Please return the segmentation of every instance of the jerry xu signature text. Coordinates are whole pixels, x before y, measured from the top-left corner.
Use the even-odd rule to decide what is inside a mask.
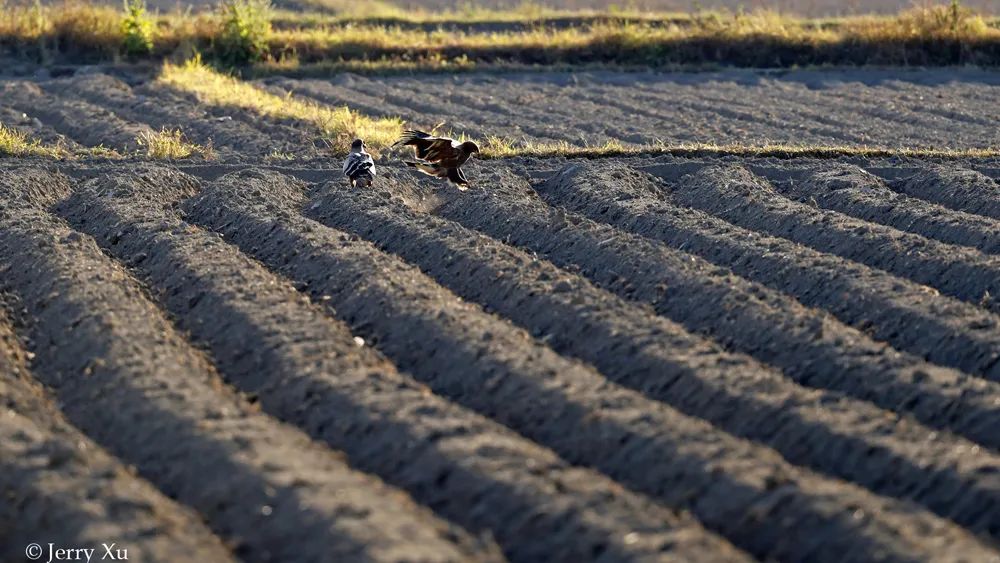
[[[38,543],[31,543],[25,547],[25,556],[30,561],[40,561],[46,563],[53,563],[63,561],[80,561],[89,563],[93,561],[128,561],[128,549],[117,547],[117,543],[102,543],[99,548],[60,547],[53,543],[42,545]]]

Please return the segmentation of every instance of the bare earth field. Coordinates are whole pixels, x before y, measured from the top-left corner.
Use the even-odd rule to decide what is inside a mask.
[[[276,79],[267,82],[332,104],[356,103],[369,114],[398,115],[416,123],[438,123],[443,115],[451,117],[445,126],[473,137],[493,134],[541,140],[564,140],[575,144],[602,143],[612,138],[633,143],[680,142],[829,144],[932,147],[985,147],[1000,144],[1000,74],[975,70],[859,71],[795,71],[775,73],[732,71],[713,73],[639,73],[581,72],[382,78],[345,75],[331,81]]]
[[[97,548],[114,541],[137,561],[844,561],[1000,561],[1000,160],[675,158],[527,159],[472,161],[466,193],[415,175],[384,153],[373,190],[350,190],[314,134],[300,125],[211,106],[129,75],[91,70],[55,77],[0,81],[0,119],[45,140],[134,151],[137,133],[173,126],[219,151],[216,162],[0,159],[0,561],[22,561],[28,544]],[[677,75],[586,73],[291,80],[274,77],[258,84],[432,125],[455,114],[446,127],[474,135],[519,134],[535,140],[744,141],[973,147],[997,146],[997,76],[973,71],[867,72]],[[264,159],[275,150],[295,153],[296,160]]]
[[[941,148],[980,148],[1000,145],[1000,74],[971,70],[881,71],[827,71],[683,73],[543,72],[511,74],[489,73],[378,78],[344,74],[330,80],[270,78],[256,82],[282,95],[288,92],[332,105],[346,105],[372,116],[399,116],[424,129],[436,126],[475,138],[498,134],[515,140],[565,141],[578,146],[601,144],[612,139],[627,143],[700,142],[759,144],[769,142],[793,144]],[[48,142],[63,136],[70,142],[90,146],[102,144],[120,151],[135,151],[135,135],[150,128],[179,127],[196,143],[211,143],[227,158],[254,158],[278,150],[309,157],[324,153],[311,134],[293,124],[266,122],[237,109],[201,105],[188,94],[117,71],[94,68],[51,79],[9,77],[0,81],[0,119]]]

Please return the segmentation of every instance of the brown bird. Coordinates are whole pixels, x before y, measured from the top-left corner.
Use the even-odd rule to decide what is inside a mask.
[[[440,178],[446,178],[463,189],[470,184],[460,167],[474,154],[480,152],[478,145],[471,141],[460,143],[450,138],[433,136],[425,132],[414,130],[404,131],[403,135],[393,146],[414,146],[416,160],[404,162],[409,166],[413,167],[426,174]]]

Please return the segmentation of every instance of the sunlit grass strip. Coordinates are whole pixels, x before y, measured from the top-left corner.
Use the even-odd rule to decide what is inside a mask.
[[[1000,30],[995,17],[977,14],[959,4],[913,8],[896,15],[816,19],[804,19],[769,11],[672,14],[618,12],[568,13],[569,23],[547,25],[567,13],[526,6],[508,13],[474,9],[442,13],[398,10],[387,4],[345,0],[312,0],[319,4],[335,3],[327,14],[280,15],[281,24],[266,36],[264,58],[274,62],[290,56],[303,64],[351,61],[397,61],[401,65],[447,65],[515,63],[531,65],[585,64],[649,65],[658,67],[715,64],[756,67],[780,67],[833,64],[922,65],[980,64],[986,66],[1000,66]],[[5,5],[0,1],[0,49],[37,58],[78,62],[115,59],[123,49],[122,12],[112,7],[77,2],[52,5]],[[218,13],[207,12],[195,14],[173,13],[157,17],[148,58],[156,60],[198,50],[209,57],[221,57],[223,20]],[[460,25],[485,22],[521,24],[503,31],[443,31],[433,28],[435,22]]]
[[[835,24],[789,18],[773,12],[756,12],[748,15],[708,16],[692,19],[690,25],[652,25],[612,21],[570,28],[534,27],[527,29],[487,32],[413,29],[394,26],[347,26],[276,31],[271,38],[273,52],[293,52],[300,63],[385,59],[402,61],[468,60],[475,63],[512,62],[547,65],[606,62],[655,65],[714,63],[764,67],[823,64],[897,64],[908,65],[975,63],[994,66],[1000,63],[1000,30],[988,25],[982,17],[964,9],[952,10],[944,6],[905,12],[893,18],[873,17],[844,19]]]
[[[164,160],[177,160],[189,158],[193,156],[199,156],[207,160],[214,159],[216,155],[212,147],[208,147],[189,142],[179,129],[164,129],[158,132],[150,132],[142,133],[137,139],[137,143],[145,149],[145,155],[150,158]]]
[[[31,156],[38,156],[58,158],[66,155],[66,151],[60,147],[46,146],[36,139],[31,139],[25,134],[15,129],[6,126],[0,123],[0,156],[14,156],[18,157]]]
[[[559,157],[593,158],[627,156],[717,157],[726,156],[769,158],[807,158],[828,159],[845,157],[884,158],[900,157],[907,158],[964,159],[969,158],[1000,158],[1000,147],[955,149],[909,148],[838,145],[833,146],[774,144],[755,145],[700,143],[627,145],[613,140],[599,146],[580,147],[566,143],[517,143],[499,137],[491,137],[486,140],[481,157],[485,159],[498,159],[516,157],[550,158]]]
[[[346,149],[352,139],[361,138],[374,149],[384,148],[392,143],[401,135],[402,121],[396,118],[373,118],[362,115],[345,107],[332,107],[291,95],[279,96],[233,77],[219,72],[195,59],[181,65],[165,64],[157,81],[165,86],[193,94],[202,104],[243,109],[269,118],[294,120],[312,125],[335,147]]]

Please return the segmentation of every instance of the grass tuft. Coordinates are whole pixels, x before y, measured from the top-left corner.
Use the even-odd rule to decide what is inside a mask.
[[[205,147],[187,141],[179,129],[172,130],[164,128],[157,132],[149,132],[141,134],[137,139],[137,143],[144,148],[147,157],[160,160],[176,160],[185,159],[197,155],[207,160],[215,159],[215,153],[211,146]]]
[[[15,129],[6,126],[0,122],[0,156],[14,156],[18,157],[33,156],[40,156],[57,158],[65,155],[65,151],[60,147],[49,147],[42,145],[39,140],[31,139],[25,134]]]
[[[202,104],[247,110],[262,116],[280,120],[295,120],[312,126],[333,146],[346,148],[354,138],[362,138],[371,147],[376,150],[389,146],[401,135],[402,121],[396,118],[373,118],[362,115],[345,107],[332,107],[290,95],[277,95],[231,76],[217,71],[206,65],[197,57],[181,65],[165,64],[157,81],[163,85],[185,93],[193,94]]]

